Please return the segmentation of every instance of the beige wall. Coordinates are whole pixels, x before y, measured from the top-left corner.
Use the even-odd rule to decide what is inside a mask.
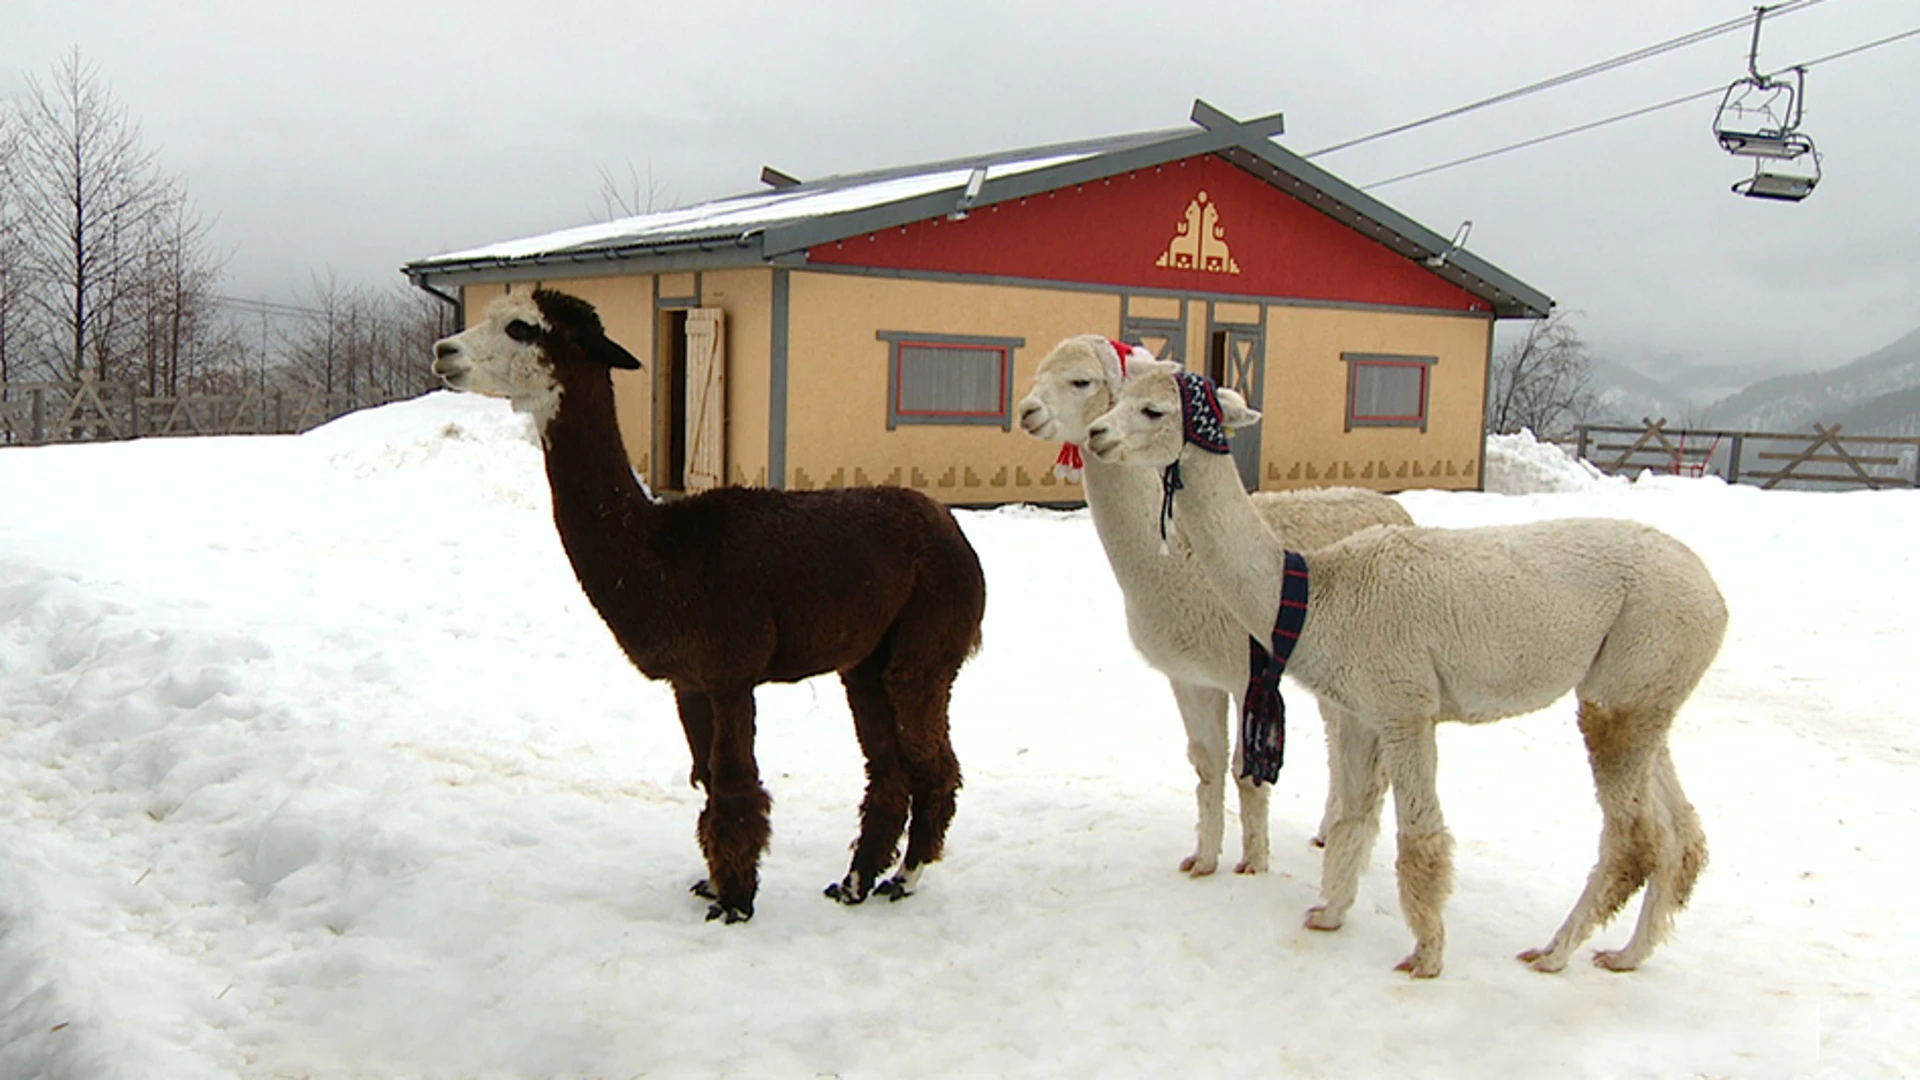
[[[1081,498],[1079,487],[1055,480],[1050,469],[1058,448],[996,425],[903,425],[887,431],[890,345],[875,335],[887,331],[1025,339],[1013,356],[1013,401],[1027,393],[1038,362],[1061,338],[1087,332],[1118,333],[1119,296],[1088,292],[905,280],[837,274],[793,272],[790,279],[787,459],[788,486],[800,489],[890,482],[921,488],[946,502],[1069,501]]]
[[[995,425],[904,425],[886,430],[889,344],[876,336],[883,331],[1025,339],[1013,356],[1013,400],[1026,394],[1039,359],[1061,338],[1082,333],[1119,333],[1120,296],[1089,291],[911,280],[795,270],[790,272],[785,487],[808,489],[889,482],[917,487],[947,502],[1076,501],[1081,489],[1054,479],[1050,468],[1057,448]],[[1486,356],[1491,323],[1484,318],[1267,304],[1260,487],[1273,490],[1339,483],[1391,491],[1412,488],[1472,489],[1480,485]],[[768,484],[773,270],[750,268],[700,274],[701,304],[726,311],[727,475],[731,484]],[[595,303],[610,334],[649,366],[646,373],[615,373],[623,438],[638,469],[651,468],[655,317],[651,276],[542,281]],[[1351,352],[1437,356],[1431,373],[1428,428],[1345,428],[1347,368],[1340,355]],[[1203,370],[1207,353],[1206,303],[1188,303],[1188,363]],[[1179,317],[1178,299],[1134,297],[1130,309],[1136,316]],[[1215,318],[1240,324],[1259,323],[1262,305],[1237,302],[1216,304]],[[468,321],[477,321],[502,285],[467,287]],[[692,296],[693,274],[663,277],[662,296]]]
[[[1475,489],[1480,486],[1486,363],[1491,322],[1482,318],[1272,305],[1267,310],[1261,488],[1279,489],[1340,483],[1390,490],[1413,488]],[[1438,357],[1430,370],[1428,427],[1345,429],[1348,366],[1340,355],[1354,352]]]

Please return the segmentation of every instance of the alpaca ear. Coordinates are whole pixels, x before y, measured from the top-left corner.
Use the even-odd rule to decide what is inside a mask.
[[[1130,358],[1126,370],[1126,381],[1131,382],[1144,375],[1157,372],[1164,373],[1173,373],[1183,370],[1182,366],[1174,361],[1155,358],[1141,359]]]
[[[1223,423],[1231,430],[1253,426],[1260,421],[1262,413],[1248,406],[1243,396],[1237,391],[1226,388],[1217,388],[1216,393],[1221,409]]]
[[[640,370],[644,367],[629,351],[609,338],[603,338],[600,353],[602,359],[612,368],[626,370]]]

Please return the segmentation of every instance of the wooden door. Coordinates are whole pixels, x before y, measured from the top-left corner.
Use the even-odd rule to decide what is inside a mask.
[[[1264,360],[1264,333],[1260,326],[1233,326],[1216,324],[1210,336],[1207,374],[1216,384],[1239,392],[1251,407],[1261,409]],[[1249,491],[1258,490],[1260,483],[1260,448],[1262,427],[1256,426],[1234,431],[1230,447],[1244,485]]]
[[[725,360],[723,311],[717,308],[688,309],[685,323],[687,370],[684,412],[686,459],[683,489],[690,493],[716,488],[725,483]]]

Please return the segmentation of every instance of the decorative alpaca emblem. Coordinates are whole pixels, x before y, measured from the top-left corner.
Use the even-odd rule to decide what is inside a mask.
[[[1239,274],[1240,270],[1227,245],[1216,205],[1203,190],[1188,204],[1183,221],[1176,227],[1176,234],[1154,265],[1161,268],[1198,271],[1219,274]]]

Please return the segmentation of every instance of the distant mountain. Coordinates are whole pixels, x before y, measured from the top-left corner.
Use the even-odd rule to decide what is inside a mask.
[[[1589,419],[1595,422],[1637,424],[1644,418],[1667,418],[1669,426],[1792,432],[1809,431],[1813,423],[1838,423],[1857,435],[1920,436],[1920,329],[1843,366],[1824,371],[1774,375],[1754,381],[1752,368],[1735,365],[1675,364],[1671,376],[1659,377],[1598,354],[1591,358],[1592,383],[1598,406]]]
[[[1786,375],[1761,381],[1713,403],[1704,413],[1712,426],[1740,430],[1803,431],[1815,423],[1841,423],[1858,434],[1920,434],[1920,334],[1918,330],[1851,363],[1827,371]]]
[[[1670,367],[1671,374],[1660,377],[1598,354],[1590,360],[1592,383],[1599,408],[1590,419],[1600,422],[1637,423],[1643,418],[1666,418],[1673,427],[1684,424],[1703,425],[1711,404],[1778,370],[1756,370],[1749,366],[1702,364]]]

